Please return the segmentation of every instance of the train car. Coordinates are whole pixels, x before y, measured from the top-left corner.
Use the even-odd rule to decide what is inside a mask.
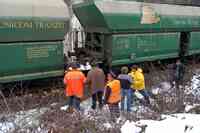
[[[0,84],[18,81],[36,79],[52,77],[64,75],[63,74],[64,57],[63,50],[63,44],[64,36],[68,29],[69,21],[69,13],[67,5],[61,0],[13,0],[1,0],[0,3],[0,65]]]
[[[126,64],[130,64],[148,61],[152,61],[165,59],[182,57],[200,53],[200,6],[199,8],[200,2],[193,0],[188,1],[174,0],[73,0],[73,9],[80,22],[83,26],[87,34],[85,47],[82,49],[84,56],[97,58],[110,66],[117,66]]]

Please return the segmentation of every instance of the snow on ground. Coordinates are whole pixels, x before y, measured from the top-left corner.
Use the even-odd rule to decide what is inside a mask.
[[[16,114],[15,117],[14,123],[18,124],[17,125],[17,126],[22,127],[36,126],[36,128],[39,124],[39,117],[43,114],[49,109],[46,108],[43,108],[39,109],[34,109],[26,111],[21,111]]]
[[[196,110],[194,109],[200,109],[200,104],[195,104],[191,105],[186,105],[185,108],[185,112],[188,113],[194,111]]]
[[[170,83],[168,82],[161,82],[158,86],[152,89],[152,94],[157,95],[165,93],[170,93],[174,90],[170,87],[172,87]]]
[[[141,119],[140,121],[134,121],[126,120],[126,118],[121,116],[118,120],[116,124],[109,121],[109,110],[106,105],[102,110],[91,110],[92,101],[91,98],[81,103],[82,114],[84,115],[84,119],[93,120],[98,123],[99,121],[99,125],[103,130],[103,128],[107,129],[114,128],[117,126],[121,127],[121,133],[141,133],[141,130],[143,130],[142,127],[145,127],[145,132],[142,133],[179,133],[200,133],[200,115],[196,114],[178,114],[166,115],[162,115],[162,120],[158,121],[154,120],[144,120],[144,117],[137,117]],[[0,122],[0,133],[8,133],[13,131],[17,128],[36,127],[39,133],[41,129],[36,125],[39,125],[39,117],[46,112],[49,108],[44,108],[39,110],[38,109],[34,109],[26,111],[21,111],[15,114],[10,115],[5,115],[6,119],[7,117],[10,119],[2,120]],[[185,90],[185,94],[194,96],[196,98],[200,99],[200,75],[195,74],[193,77],[190,85],[186,86]],[[173,90],[168,82],[164,82],[151,91],[155,95],[168,93],[172,93]],[[132,108],[133,112],[136,112],[142,116],[147,113],[151,113],[151,109],[147,107],[135,104]],[[195,104],[191,105],[186,105],[185,112],[190,112],[191,109],[195,108],[200,106],[199,104]],[[67,105],[60,108],[60,110],[66,111],[68,107]],[[45,132],[44,130],[40,132]],[[137,96],[140,98],[140,95]]]
[[[113,123],[108,120],[109,115],[108,117],[109,112],[107,107],[105,106],[102,111],[98,110],[94,111],[90,109],[91,105],[91,99],[89,99],[81,103],[81,107],[84,111],[83,110],[84,119],[88,119],[93,120],[99,122],[99,126],[103,129],[109,129],[114,128],[119,125],[120,128],[121,126],[121,133],[171,133],[169,132],[176,133],[200,133],[200,115],[194,114],[182,114],[162,115],[162,116],[160,121],[151,120],[147,120],[133,121],[127,120],[121,117],[119,121],[122,121],[122,123],[118,122],[117,123]],[[42,130],[38,127],[37,127],[39,116],[44,113],[47,109],[45,108],[41,110],[39,110],[35,109],[27,111],[22,111],[15,114],[15,118],[13,122],[10,120],[11,122],[8,121],[0,122],[0,133],[7,133],[11,132],[17,127],[24,126],[24,123],[26,123],[25,126],[33,126],[34,124],[34,127],[38,128],[38,133]],[[62,110],[66,110],[68,106],[64,107],[66,106],[59,108]],[[141,107],[136,111],[142,111],[145,109]],[[142,131],[142,127],[145,127],[145,132],[140,132]],[[44,132],[46,131],[42,131],[40,132]]]
[[[111,124],[107,122],[108,123],[104,123],[103,126],[108,129],[113,127],[112,126]]]
[[[175,114],[173,115],[163,115],[163,120],[159,121],[149,120],[142,120],[135,122],[131,122],[127,121],[121,128],[121,133],[142,133],[139,131],[141,131],[140,127],[142,126],[146,126],[145,132],[143,133],[199,133],[200,131],[200,115],[194,114]]]
[[[15,125],[11,122],[4,122],[0,123],[0,133],[5,133],[12,132],[14,129]]]
[[[48,109],[46,108],[42,108],[40,109],[34,109],[26,111],[21,111],[15,114],[4,114],[0,115],[6,120],[0,122],[0,133],[8,133],[12,132],[17,129],[20,129],[21,132],[23,129],[30,128],[37,128],[39,125],[40,124],[39,121],[40,116],[45,113]],[[39,131],[40,131],[39,127],[38,130]]]
[[[192,94],[195,98],[199,99],[200,97],[200,75],[198,74],[197,74],[193,76],[191,82],[190,86],[187,86],[185,92],[185,93],[189,95],[190,94]]]
[[[121,128],[121,133],[140,133],[142,129],[139,127],[137,127],[135,122],[126,121],[125,123]]]
[[[196,114],[190,114],[182,113],[182,114],[162,115],[162,120],[158,121],[154,120],[142,120],[134,122],[135,121],[129,121],[127,120],[121,127],[121,133],[141,133],[141,127],[146,127],[144,133],[189,133],[200,133],[200,115]],[[91,105],[91,99],[89,99],[81,104],[82,109],[84,109],[84,116],[85,114],[87,118],[90,118],[90,115],[92,114],[88,113],[92,110],[90,109]],[[138,112],[144,112],[146,109],[148,114],[149,110],[144,107],[140,106],[136,106],[138,107],[133,107],[133,109]],[[162,89],[167,89],[167,93],[168,92],[169,92],[170,85],[167,83],[162,83],[161,86],[162,90],[159,91],[166,91]],[[106,122],[102,125],[107,128],[111,128],[114,127],[112,123]],[[196,107],[194,106],[186,106],[186,110],[190,110],[190,108]],[[107,107],[106,109],[103,110],[108,112],[108,111]],[[199,80],[199,87],[200,85],[200,78]],[[99,117],[97,116],[99,115],[95,116],[93,117]],[[138,108],[136,109],[134,109],[134,108]]]
[[[184,113],[182,114],[181,114],[162,115],[162,120],[158,121],[159,120],[142,120],[144,119],[142,116],[140,121],[130,121],[123,118],[122,117],[120,118],[123,123],[124,124],[120,125],[121,129],[121,133],[196,133],[200,133],[200,115],[196,114],[188,114]],[[200,75],[194,75],[189,86],[186,86],[185,90],[185,94],[188,95],[192,94],[195,98],[196,97],[200,98]],[[162,82],[159,86],[152,90],[153,95],[171,94],[173,93],[175,88],[171,87],[170,83],[166,82]],[[95,117],[101,117],[102,114],[95,112],[94,114],[90,113],[92,112],[91,107],[92,102],[90,98],[89,100],[84,101],[81,105],[81,106],[84,111],[85,118],[90,119],[95,119]],[[138,114],[144,113],[149,113],[151,110],[147,107],[139,105],[136,105],[132,107],[133,112],[139,112]],[[112,128],[116,126],[114,125],[108,121],[104,121],[103,127],[108,128]],[[192,108],[199,106],[198,104],[193,104],[195,105],[186,105],[185,110],[185,112],[189,112]],[[104,106],[103,112],[104,110],[107,114],[109,112],[108,108]],[[142,132],[142,126],[145,130]],[[114,123],[117,124],[119,123]]]
[[[196,98],[200,98],[200,75],[199,73],[195,73],[197,74],[194,74],[192,78],[191,79],[191,80],[188,85],[186,85],[184,89],[186,90],[183,92],[187,95],[192,95]],[[168,82],[161,82],[160,84],[153,88],[152,89],[152,93],[155,95],[166,93],[172,93],[174,88],[172,88],[171,84]]]
[[[142,129],[141,127],[145,127],[145,132],[142,133],[145,133],[192,133],[200,133],[200,115],[194,114],[188,114],[184,113],[182,114],[162,115],[161,120],[159,121],[153,120],[149,120],[131,121],[127,120],[124,121],[122,117],[119,119],[125,122],[121,125],[121,133],[141,133]],[[88,99],[81,104],[81,108],[85,111],[83,113],[85,118],[87,119],[94,120],[99,120],[101,116],[102,117],[101,119],[106,116],[104,112],[108,113],[108,110],[106,106],[103,110],[104,111],[93,111],[90,109],[91,105],[91,99]],[[114,128],[115,126],[114,124],[109,121],[105,119],[104,123],[101,126],[107,129]],[[143,111],[146,109],[141,106],[139,106],[137,111]],[[117,121],[116,125],[119,124]],[[60,108],[63,109],[63,108],[64,107]],[[99,113],[102,112],[104,113]]]

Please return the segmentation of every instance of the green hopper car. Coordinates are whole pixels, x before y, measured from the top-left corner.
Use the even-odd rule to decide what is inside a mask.
[[[141,2],[140,0],[114,0],[110,1],[104,0],[74,0],[73,5],[73,9],[80,22],[84,28],[87,34],[86,40],[87,42],[82,50],[82,53],[89,57],[94,57],[106,62],[110,66],[117,66],[126,64],[130,64],[148,61],[152,61],[164,59],[182,57],[200,53],[200,12],[199,1],[195,6],[195,0],[191,3],[169,2],[166,0],[159,2],[159,0],[149,0]]]
[[[45,0],[41,1],[37,0],[31,1],[33,0],[1,0],[0,3],[0,59],[1,63],[0,68],[0,84],[12,82],[16,81],[36,79],[52,77],[64,75],[63,74],[64,57],[63,50],[63,45],[62,40],[64,40],[64,36],[67,31],[69,23],[69,16],[68,9],[65,3],[61,0],[56,1],[52,0]]]

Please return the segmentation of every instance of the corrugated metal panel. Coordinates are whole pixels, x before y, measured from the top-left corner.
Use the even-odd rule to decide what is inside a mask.
[[[0,3],[0,17],[28,17],[32,16],[35,17],[47,17],[64,18],[69,18],[69,13],[67,5],[65,4],[63,0],[1,0]]]
[[[172,32],[185,30],[190,31],[194,29],[199,31],[200,23],[199,25],[200,15],[200,7],[187,6],[163,4],[158,4],[139,2],[123,0],[108,0],[110,1],[102,0],[92,0],[81,3],[73,5],[73,9],[76,15],[79,19],[85,30],[92,32],[116,33],[123,32],[153,32],[168,31]]]
[[[96,5],[102,12],[107,13],[125,13],[130,14],[137,13],[135,14],[140,13],[143,6],[149,6],[153,8],[157,12],[161,15],[170,15],[191,16],[200,16],[200,7],[185,6],[177,5],[159,4],[145,3],[141,2],[129,1],[123,0],[125,1],[111,1],[101,0],[103,1],[98,1],[97,0]]]

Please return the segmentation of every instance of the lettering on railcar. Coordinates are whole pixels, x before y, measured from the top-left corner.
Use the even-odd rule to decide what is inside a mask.
[[[125,38],[121,37],[122,38],[118,38],[116,41],[116,45],[115,46],[114,45],[115,49],[120,49],[118,50],[125,49],[129,49],[130,47],[130,42],[129,38]]]
[[[50,56],[50,52],[52,52],[56,51],[58,47],[55,45],[48,45],[50,46],[46,46],[32,47],[28,47],[26,50],[27,58],[29,59],[44,58],[48,58]]]
[[[65,23],[63,22],[51,22],[35,21],[36,22],[28,21],[0,21],[0,29],[9,29],[7,28],[12,29],[37,29],[35,30],[39,29],[37,30],[42,29],[64,29],[65,27]]]
[[[65,27],[65,23],[59,22],[50,22],[46,23],[42,22],[36,22],[35,25],[36,29],[64,29]]]
[[[188,18],[187,20],[185,19],[186,20],[181,19],[179,20],[175,20],[173,21],[175,25],[197,25],[198,26],[200,24],[198,20],[196,20]]]
[[[137,48],[140,49],[144,50],[145,51],[153,50],[154,48],[154,51],[157,47],[157,43],[154,41],[150,39],[151,40],[146,40],[143,38],[138,37],[137,40]]]
[[[20,21],[14,22],[4,21],[0,21],[0,28],[12,28],[10,29],[15,28],[29,28],[27,29],[32,28],[33,28],[33,23],[31,22],[24,22]]]

